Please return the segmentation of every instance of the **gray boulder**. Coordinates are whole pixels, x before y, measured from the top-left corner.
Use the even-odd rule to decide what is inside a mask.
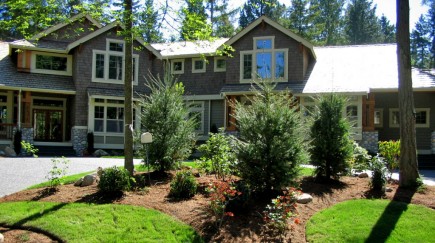
[[[109,156],[109,154],[105,151],[101,149],[99,149],[97,150],[92,154],[96,157]]]
[[[83,179],[83,180],[80,186],[82,187],[89,186],[95,183],[96,179],[93,175],[86,175]]]
[[[10,157],[16,157],[17,155],[15,151],[11,147],[7,146],[4,150],[5,154],[5,156]]]
[[[364,173],[361,173],[357,176],[360,178],[365,178],[369,177],[367,173],[363,172]]]
[[[83,178],[81,178],[75,182],[74,185],[74,186],[78,186],[76,187],[81,186],[82,182],[83,182]]]
[[[4,242],[4,238],[3,234],[0,233],[0,243],[3,243]]]
[[[314,198],[310,195],[306,193],[304,193],[302,194],[297,197],[297,203],[304,204],[306,204],[312,201],[313,199]]]

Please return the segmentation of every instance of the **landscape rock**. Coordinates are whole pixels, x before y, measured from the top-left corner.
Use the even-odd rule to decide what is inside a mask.
[[[86,175],[83,179],[83,180],[80,186],[82,187],[89,186],[95,183],[96,179],[97,178],[92,175]]]
[[[92,154],[96,157],[109,156],[109,154],[105,151],[101,149],[99,149],[97,150]]]
[[[368,176],[368,174],[364,172],[362,173],[361,173],[357,176],[360,178],[367,178]]]
[[[314,198],[310,195],[306,193],[304,193],[302,194],[297,197],[297,203],[304,204],[306,204],[312,201],[313,199]]]
[[[0,243],[3,243],[4,241],[4,237],[0,232]]]
[[[2,150],[0,150],[0,156],[5,156],[5,152]]]
[[[5,156],[10,157],[16,157],[17,155],[15,151],[11,147],[7,146],[4,150],[5,154]]]
[[[76,187],[81,186],[82,182],[83,182],[83,178],[81,178],[75,182],[74,185],[74,186],[78,186]]]

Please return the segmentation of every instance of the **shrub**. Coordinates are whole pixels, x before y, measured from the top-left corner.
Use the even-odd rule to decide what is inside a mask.
[[[24,150],[26,155],[30,154],[31,155],[36,158],[37,156],[38,158],[37,154],[39,150],[40,149],[35,148],[33,144],[29,144],[31,143],[25,141],[21,141],[21,145]]]
[[[129,174],[127,170],[119,168],[115,166],[114,167],[108,168],[103,169],[100,174],[100,180],[98,184],[98,186],[99,190],[103,192],[108,193],[120,192],[130,190],[131,186],[131,181],[132,179]]]
[[[61,185],[61,183],[60,179],[64,176],[66,175],[69,165],[70,161],[66,158],[62,156],[61,158],[53,158],[51,159],[52,163],[52,167],[47,176],[46,177],[49,181],[49,187],[53,189],[60,185]]]
[[[153,134],[153,141],[149,146],[149,161],[152,166],[161,172],[174,168],[177,162],[184,160],[189,157],[194,146],[196,137],[194,130],[197,125],[197,118],[194,113],[189,113],[186,104],[183,99],[184,88],[182,83],[176,82],[168,72],[162,80],[151,76],[147,81],[147,86],[151,91],[150,95],[144,96],[141,105],[143,111],[141,120],[144,129]],[[145,149],[141,146],[139,146],[141,151]],[[145,150],[140,153],[146,155]]]
[[[178,198],[189,198],[193,197],[196,193],[197,189],[197,183],[195,178],[190,171],[181,171],[177,173],[176,172],[175,178],[171,181],[170,188],[169,196],[171,197]]]
[[[230,145],[230,137],[224,134],[223,130],[221,130],[220,133],[209,133],[209,138],[206,143],[198,147],[198,151],[202,152],[202,156],[199,162],[200,168],[204,169],[209,172],[216,173],[217,178],[220,178],[225,181],[227,176],[229,176],[233,173],[235,166],[236,162],[236,158],[235,154]]]
[[[385,163],[383,158],[379,156],[375,156],[371,161],[370,166],[370,170],[372,170],[371,187],[374,190],[382,190],[385,185],[387,181],[386,172],[387,174],[387,168],[385,167]]]
[[[389,141],[382,141],[378,142],[379,148],[379,154],[386,160],[384,160],[390,173],[390,178],[394,169],[398,168],[398,162],[400,155],[400,140],[395,141],[391,140]]]
[[[271,204],[268,204],[263,212],[263,219],[265,222],[266,227],[273,231],[277,231],[279,234],[283,234],[287,230],[288,220],[289,219],[295,216],[297,197],[302,193],[294,188],[287,188],[283,191],[283,195],[279,196],[272,200]],[[296,218],[294,222],[297,224],[299,223],[299,219]]]
[[[360,146],[359,145],[358,143],[354,141],[353,144],[353,152],[352,156],[350,160],[350,165],[353,169],[358,170],[365,170],[369,168],[371,158],[373,157],[369,155],[366,149]]]
[[[233,182],[219,181],[221,182],[215,182],[211,183],[207,189],[210,197],[210,201],[209,208],[211,213],[217,220],[219,229],[222,224],[223,220],[225,216],[233,217],[235,213],[226,211],[227,205],[228,207],[229,202],[233,200],[242,194],[241,192],[237,191],[236,187],[233,184]]]
[[[346,173],[349,167],[348,162],[352,154],[352,144],[349,131],[350,129],[350,123],[342,116],[342,112],[345,106],[346,98],[333,94],[328,94],[330,95],[321,96],[318,102],[314,116],[314,122],[311,128],[311,137],[312,139],[310,152],[313,165],[317,166],[316,173],[318,178],[325,178],[330,179],[331,177],[338,178],[340,174]]]
[[[19,155],[21,153],[22,145],[21,143],[22,139],[22,132],[21,130],[17,130],[14,135],[14,142],[13,140],[14,150],[17,155]]]
[[[307,161],[305,128],[302,124],[297,104],[289,92],[274,92],[274,86],[270,81],[265,81],[261,83],[257,83],[259,90],[253,89],[254,94],[253,97],[246,97],[251,104],[250,106],[240,102],[236,102],[231,105],[235,106],[235,117],[240,134],[236,141],[236,151],[240,176],[250,185],[252,189],[261,192],[272,190],[279,190],[284,187],[289,185],[297,178],[298,172],[298,165]]]

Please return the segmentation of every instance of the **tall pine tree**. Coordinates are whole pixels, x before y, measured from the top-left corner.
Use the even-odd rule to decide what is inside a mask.
[[[180,36],[182,40],[198,40],[203,39],[210,36],[212,31],[210,26],[207,22],[207,15],[205,11],[205,7],[202,0],[186,0],[186,7],[182,7],[182,17],[181,36]]]
[[[228,10],[228,6],[229,0],[208,0],[207,5],[207,9],[209,13],[209,19],[211,24],[213,36],[218,37],[230,37],[234,35],[235,29],[231,21],[234,17],[237,12],[237,9],[232,10]]]
[[[346,13],[346,25],[345,30],[346,34],[347,42],[351,44],[367,44],[378,43],[382,42],[383,36],[381,31],[381,27],[380,22],[376,14],[376,5],[372,7],[372,0],[351,0],[348,6]]]
[[[154,5],[154,0],[145,0],[145,4],[141,10],[137,14],[138,18],[138,22],[137,27],[139,32],[143,38],[146,43],[157,43],[163,41],[163,35],[159,29],[158,16],[159,12],[155,10]]]
[[[313,25],[313,15],[310,8],[310,0],[292,0],[291,5],[288,9],[288,18],[285,25],[286,26],[295,33],[311,41],[315,35]]]
[[[414,29],[411,33],[411,57],[413,66],[421,68],[430,68],[430,49],[431,43],[430,39],[429,32],[430,25],[422,14],[416,24]]]
[[[383,13],[380,19],[381,31],[383,35],[382,42],[385,43],[392,43],[396,42],[396,30],[394,25],[390,23],[390,22],[386,17]]]
[[[344,18],[343,13],[345,2],[345,0],[311,0],[311,12],[313,15],[313,27],[316,34],[313,41],[319,45],[335,45],[342,44],[344,41],[343,33],[344,25]]]
[[[247,0],[240,12],[240,16],[239,23],[240,27],[244,28],[256,19],[264,15],[278,22],[279,22],[284,14],[285,10],[285,6],[277,1],[279,0]]]

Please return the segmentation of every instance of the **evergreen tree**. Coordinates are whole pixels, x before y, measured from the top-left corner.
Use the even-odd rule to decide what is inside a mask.
[[[383,35],[383,39],[382,42],[385,43],[395,43],[396,39],[396,33],[395,26],[392,24],[390,24],[390,21],[386,18],[387,17],[383,14],[380,19],[380,21],[381,31]]]
[[[212,31],[210,26],[207,22],[207,16],[205,11],[205,7],[203,4],[203,0],[186,0],[186,7],[182,8],[182,17],[181,36],[180,36],[182,40],[195,40],[206,39],[203,37],[209,37]]]
[[[343,33],[344,25],[343,9],[344,11],[345,0],[311,0],[310,4],[311,6],[311,13],[313,16],[313,29],[316,34],[314,37],[314,42],[320,45],[335,45],[342,44],[344,41]]]
[[[411,39],[411,54],[412,64],[417,67],[422,68],[430,68],[430,50],[431,44],[430,37],[429,33],[430,25],[426,20],[424,16],[425,15],[421,15],[412,32],[410,37]]]
[[[209,18],[213,32],[213,36],[218,37],[230,37],[234,35],[235,29],[231,21],[234,17],[237,12],[237,9],[232,10],[228,10],[228,0],[208,0],[207,7],[209,14]]]
[[[372,0],[351,0],[348,6],[346,13],[346,25],[345,30],[346,32],[347,42],[351,44],[367,44],[378,43],[382,42],[382,35],[380,22],[376,14],[376,5],[372,7]]]
[[[313,15],[310,9],[310,0],[292,0],[291,5],[288,9],[288,19],[284,25],[286,26],[295,33],[309,40],[312,40],[315,34],[313,31]]]
[[[279,0],[247,0],[240,12],[239,24],[243,29],[247,26],[252,22],[258,18],[264,15],[278,22],[279,22],[284,14],[285,10],[285,6],[277,1]]]
[[[138,19],[138,30],[141,35],[146,43],[157,43],[163,41],[163,34],[160,32],[158,24],[158,16],[159,12],[155,10],[154,5],[154,0],[145,0],[145,4],[141,10],[137,13]]]
[[[430,41],[430,58],[429,56],[430,62],[430,68],[435,68],[435,0],[423,0],[423,3],[430,7],[429,8],[426,18],[428,23],[429,34],[428,34]]]

